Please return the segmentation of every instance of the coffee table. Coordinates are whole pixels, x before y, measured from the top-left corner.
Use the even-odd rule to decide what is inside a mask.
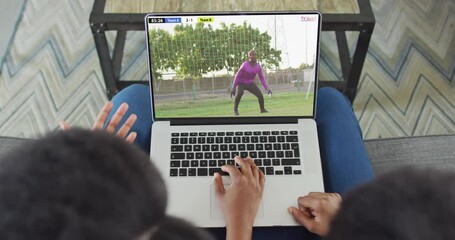
[[[319,87],[328,86],[335,87],[346,95],[351,102],[354,100],[361,73],[375,24],[375,20],[369,0],[309,0],[303,1],[285,0],[281,1],[271,0],[194,0],[190,1],[178,0],[134,0],[130,1],[118,0],[95,0],[89,20],[101,66],[106,88],[106,93],[109,98],[113,97],[118,91],[134,83],[149,83],[145,80],[120,80],[121,67],[125,49],[126,35],[128,31],[144,31],[144,16],[150,12],[190,12],[213,11],[262,11],[285,10],[319,10],[322,14],[322,31],[329,31],[335,33],[342,79],[334,80],[319,80]],[[351,56],[346,35],[349,32],[358,32],[357,42]],[[107,31],[116,31],[116,40],[111,50],[106,36]]]

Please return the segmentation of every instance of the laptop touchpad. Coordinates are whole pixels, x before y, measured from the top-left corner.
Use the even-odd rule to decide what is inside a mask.
[[[217,202],[215,192],[214,186],[212,183],[210,186],[210,193],[211,198],[210,203],[210,215],[211,219],[216,220],[220,220],[224,219],[222,211]],[[263,200],[262,202],[261,200],[256,218],[256,219],[263,218],[264,214],[263,209]],[[230,186],[225,184],[224,187],[226,189]]]

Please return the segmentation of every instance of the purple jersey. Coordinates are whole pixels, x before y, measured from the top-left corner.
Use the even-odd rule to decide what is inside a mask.
[[[268,86],[263,75],[262,70],[262,69],[259,63],[255,63],[257,64],[253,67],[249,61],[245,61],[241,66],[236,75],[235,78],[233,85],[233,89],[235,89],[239,83],[248,84],[252,84],[255,78],[256,74],[258,74],[260,80],[265,90],[267,90]]]

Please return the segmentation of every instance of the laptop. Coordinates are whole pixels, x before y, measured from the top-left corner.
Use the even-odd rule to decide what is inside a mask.
[[[253,226],[293,226],[298,224],[287,211],[288,206],[296,206],[298,197],[313,191],[324,191],[315,115],[321,17],[320,12],[223,12],[201,13],[158,13],[145,16],[153,125],[151,143],[151,159],[164,177],[168,193],[168,204],[167,213],[187,220],[201,227],[225,227],[225,221],[215,199],[213,181],[214,172],[221,172],[221,165],[234,164],[234,156],[251,156],[265,174],[266,182],[262,200]],[[224,187],[229,188],[230,177],[223,173]]]

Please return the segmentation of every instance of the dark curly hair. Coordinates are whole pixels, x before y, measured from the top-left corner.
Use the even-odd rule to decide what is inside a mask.
[[[455,173],[451,172],[432,169],[414,168],[405,168],[384,175],[373,181],[347,194],[343,201],[339,212],[332,223],[331,230],[326,239],[333,240],[343,239],[356,240],[364,239],[373,240],[395,239],[406,240],[455,239]]]
[[[108,239],[128,240],[135,239],[164,217],[167,198],[163,180],[157,170],[151,163],[148,156],[134,146],[106,132],[73,129],[68,131],[52,133],[38,140],[28,141],[0,158],[0,239],[5,240],[28,239],[95,239],[99,240]]]

